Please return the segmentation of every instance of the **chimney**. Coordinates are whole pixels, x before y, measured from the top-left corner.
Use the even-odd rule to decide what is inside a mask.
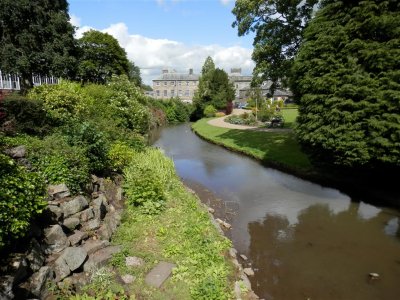
[[[193,69],[191,67],[189,70],[189,75],[193,75]]]
[[[168,73],[168,69],[166,68],[162,70],[162,74],[167,74]]]

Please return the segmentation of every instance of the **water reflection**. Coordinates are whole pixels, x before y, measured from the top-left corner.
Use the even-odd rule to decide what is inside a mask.
[[[266,168],[251,160],[205,142],[195,136],[187,125],[164,129],[155,145],[164,149],[165,153],[174,159],[177,172],[185,181],[195,183],[197,188],[204,186],[207,190],[207,202],[211,192],[219,200],[218,209],[229,213],[232,228],[229,235],[239,252],[247,255],[256,271],[252,282],[256,291],[261,297],[280,300],[291,299],[398,299],[400,294],[399,280],[400,276],[400,215],[398,211],[377,207],[362,202],[354,202],[347,196],[334,189],[326,188],[275,170]],[[373,282],[367,281],[367,275],[370,271],[381,274],[380,280]]]
[[[356,217],[364,204],[350,203],[347,209],[336,213],[327,204],[316,204],[298,212],[297,224],[292,224],[285,216],[267,213],[263,221],[249,222],[248,231],[251,238],[248,254],[253,264],[258,270],[254,281],[256,293],[264,297],[277,299],[396,299],[400,293],[400,287],[398,283],[400,272],[400,265],[394,260],[400,258],[399,245],[398,241],[388,236],[382,234],[382,228],[392,217],[382,209],[368,219]],[[382,280],[373,284],[367,280],[367,275],[371,272],[376,272],[382,275]]]

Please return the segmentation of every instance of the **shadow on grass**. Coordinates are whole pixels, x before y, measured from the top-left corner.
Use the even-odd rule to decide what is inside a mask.
[[[233,129],[221,134],[214,136],[226,146],[253,156],[259,159],[263,162],[275,166],[279,165],[294,169],[307,170],[311,167],[311,165],[306,155],[302,151],[292,132],[268,132],[245,130],[235,130]]]

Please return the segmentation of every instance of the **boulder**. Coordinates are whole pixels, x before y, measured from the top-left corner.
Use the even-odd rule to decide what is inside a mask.
[[[48,266],[44,266],[40,268],[40,270],[32,275],[29,281],[30,283],[30,291],[34,296],[39,297],[43,294],[43,290],[46,288],[45,283],[49,280],[53,278],[53,270]]]
[[[48,193],[51,198],[55,199],[59,199],[64,198],[70,196],[70,192],[66,184],[59,184],[57,185],[49,185],[48,188]]]
[[[63,210],[64,216],[64,217],[68,217],[80,212],[88,207],[88,202],[84,196],[80,195],[72,199],[61,204],[61,209]]]
[[[72,231],[73,230],[80,224],[80,219],[75,217],[72,217],[65,219],[63,223],[63,225],[67,228]]]
[[[84,226],[84,228],[87,232],[88,231],[93,231],[99,228],[101,224],[100,221],[101,220],[95,219],[91,220]]]
[[[80,213],[80,219],[82,222],[86,222],[94,218],[95,214],[94,216],[94,211],[92,207],[89,207],[89,208],[85,210]]]
[[[26,147],[22,145],[12,148],[8,149],[4,152],[13,158],[17,159],[22,158],[24,158],[26,155]]]
[[[63,212],[59,205],[55,205],[49,204],[44,212],[46,219],[51,222],[59,222],[62,220],[63,216]]]
[[[11,276],[8,275],[0,277],[0,299],[5,300],[9,300],[14,299],[14,296],[15,298],[12,288],[13,288],[13,284],[14,278]]]
[[[59,281],[68,276],[72,272],[79,268],[85,261],[88,255],[86,251],[81,247],[68,247],[62,254],[55,262],[56,281]]]
[[[107,212],[108,202],[104,194],[100,194],[99,197],[93,200],[92,204],[95,216],[96,219],[102,220],[105,216]]]
[[[45,261],[45,256],[43,251],[40,245],[37,240],[33,238],[31,242],[31,250],[27,256],[26,258],[28,259],[30,267],[31,268],[33,272],[37,272],[43,265]]]
[[[69,240],[71,245],[73,246],[78,244],[79,243],[83,240],[87,238],[88,238],[88,234],[86,232],[78,231],[80,230],[75,230],[73,234],[68,237],[68,241]]]
[[[163,283],[167,280],[171,273],[173,268],[176,267],[174,264],[167,262],[161,262],[157,265],[146,275],[145,280],[146,284],[153,287],[160,288]]]
[[[103,224],[97,231],[97,233],[101,240],[107,240],[107,241],[111,239],[112,235],[112,230],[108,224]]]
[[[126,284],[128,284],[132,283],[135,279],[135,277],[129,274],[127,274],[122,276],[121,277],[122,281]]]
[[[95,240],[87,240],[82,246],[88,254],[89,255],[97,251],[110,245],[111,244],[107,241]]]
[[[252,268],[244,268],[243,271],[247,276],[254,276],[254,272]]]
[[[8,257],[6,263],[5,261],[3,266],[2,264],[2,269],[9,275],[13,278],[12,284],[13,286],[17,285],[22,282],[22,281],[28,277],[29,270],[29,266],[28,261],[23,253],[13,253]]]
[[[45,242],[47,243],[49,251],[59,252],[69,246],[69,241],[67,237],[63,231],[60,225],[57,225],[59,224],[51,226],[51,227],[44,230],[45,236]]]
[[[112,255],[117,253],[121,251],[121,246],[109,246],[107,247],[99,250],[89,255],[89,259],[87,261],[84,265],[84,271],[87,272],[93,272],[103,266],[111,259]]]

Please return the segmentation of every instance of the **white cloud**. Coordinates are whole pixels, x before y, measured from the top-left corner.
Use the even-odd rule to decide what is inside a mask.
[[[220,0],[220,1],[223,5],[227,5],[231,3],[232,2],[234,1],[232,0]]]
[[[78,27],[80,26],[80,22],[81,22],[80,18],[74,15],[70,15],[70,23],[74,26]]]
[[[207,56],[211,56],[215,63],[216,67],[222,68],[229,73],[230,69],[240,67],[243,74],[251,74],[254,67],[254,63],[251,59],[252,50],[244,48],[239,46],[223,47],[219,45],[206,45],[192,46],[186,45],[180,42],[166,39],[154,39],[135,34],[130,34],[127,26],[123,23],[116,23],[101,31],[106,32],[115,37],[127,53],[129,59],[134,61],[135,65],[140,67],[143,80],[146,84],[152,84],[152,79],[155,79],[161,72],[162,68],[171,68],[186,74],[191,67],[195,73],[199,73]],[[86,31],[92,28],[85,26],[77,30],[77,37],[79,37]]]

